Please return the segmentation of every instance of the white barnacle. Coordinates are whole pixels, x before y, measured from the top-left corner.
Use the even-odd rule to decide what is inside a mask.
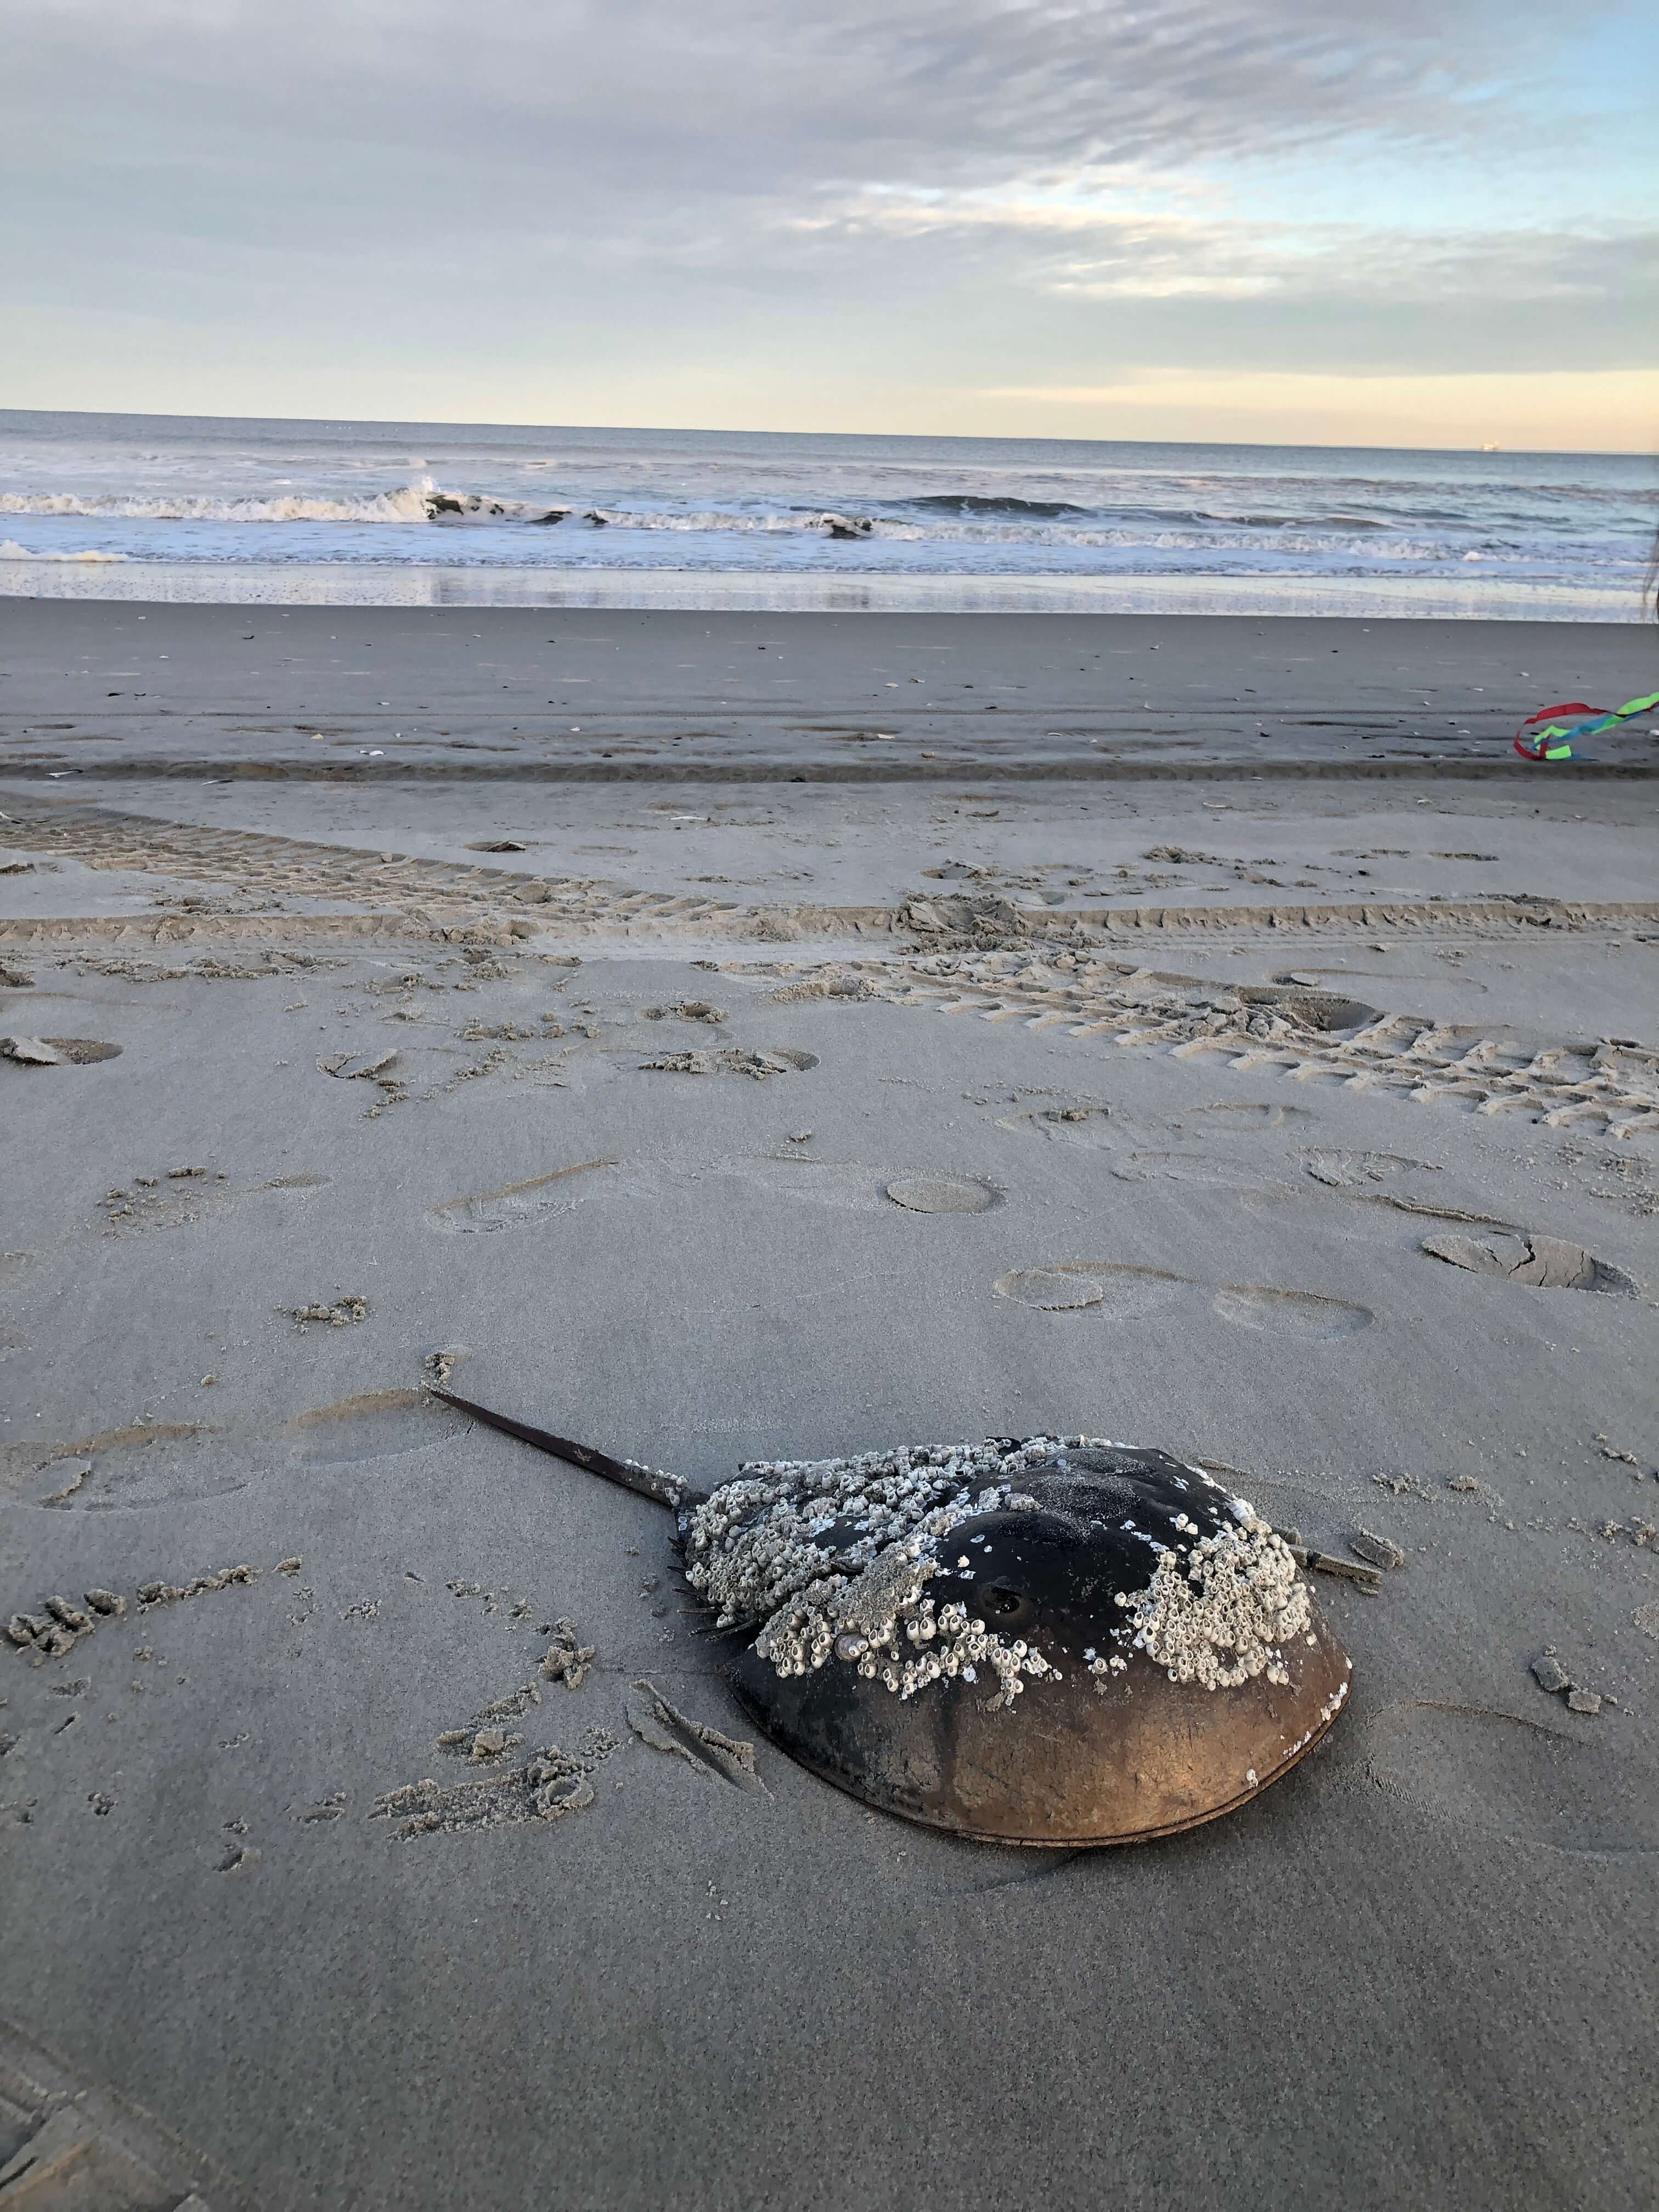
[[[1250,1510],[1237,1512],[1243,1501],[1233,1500],[1234,1517],[1243,1525],[1222,1529],[1194,1547],[1185,1572],[1173,1553],[1161,1555],[1148,1588],[1128,1601],[1137,1626],[1136,1643],[1176,1681],[1196,1681],[1207,1688],[1233,1687],[1265,1672],[1275,1681],[1286,1681],[1281,1644],[1309,1630],[1309,1601],[1287,1545]]]

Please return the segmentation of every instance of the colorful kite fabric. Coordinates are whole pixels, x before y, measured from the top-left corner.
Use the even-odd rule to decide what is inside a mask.
[[[1659,708],[1659,691],[1630,702],[1616,710],[1596,709],[1581,702],[1563,702],[1540,709],[1522,723],[1513,741],[1515,750],[1522,758],[1535,762],[1558,762],[1571,760],[1574,742],[1611,729],[1636,715]],[[1565,714],[1584,718],[1567,724],[1555,720]]]

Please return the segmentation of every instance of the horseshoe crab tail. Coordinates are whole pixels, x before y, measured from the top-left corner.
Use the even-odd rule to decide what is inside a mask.
[[[506,1433],[677,1512],[701,1500],[690,1485],[678,1476],[629,1461],[617,1459],[595,1449],[523,1423],[434,1386],[428,1386],[429,1395]]]

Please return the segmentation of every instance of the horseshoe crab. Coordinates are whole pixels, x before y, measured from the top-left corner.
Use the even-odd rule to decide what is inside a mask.
[[[870,1805],[969,1838],[1042,1846],[1086,1846],[1169,1836],[1228,1813],[1280,1778],[1326,1733],[1346,1700],[1352,1668],[1284,1541],[1245,1500],[1162,1451],[1079,1436],[903,1449],[838,1461],[752,1462],[708,1495],[676,1477],[543,1431],[435,1388],[431,1395],[483,1421],[672,1510],[684,1579],[734,1641],[726,1679],[757,1726],[796,1762]]]

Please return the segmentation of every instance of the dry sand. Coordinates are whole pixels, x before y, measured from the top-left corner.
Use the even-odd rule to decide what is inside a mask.
[[[0,1609],[41,1625],[0,1667],[0,2184],[35,2145],[35,2206],[494,2207],[1034,2205],[1638,2206],[1656,2172],[1654,1879],[1659,1863],[1658,908],[1652,741],[1632,731],[1590,773],[1527,770],[1505,735],[1546,697],[1624,698],[1652,681],[1641,633],[1477,625],[276,611],[7,604],[0,666],[0,1032],[27,1048],[0,1060]],[[1319,1577],[1356,1669],[1348,1711],[1296,1774],[1228,1820],[1156,1846],[1055,1856],[960,1844],[874,1814],[757,1747],[671,1572],[665,1515],[433,1406],[422,1383],[461,1390],[708,1485],[744,1460],[1047,1430],[1111,1433],[1214,1462],[1308,1547],[1383,1564],[1380,1589]],[[491,691],[582,633],[580,731]],[[908,665],[927,651],[960,687],[1007,684],[993,724]],[[1158,672],[1139,729],[1104,674]]]

